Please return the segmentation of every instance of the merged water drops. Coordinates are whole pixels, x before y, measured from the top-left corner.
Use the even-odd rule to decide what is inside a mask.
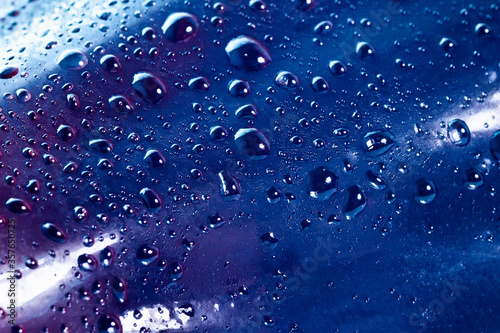
[[[471,134],[469,129],[466,123],[463,120],[457,119],[449,121],[447,130],[448,136],[452,143],[458,146],[465,146],[470,142],[470,138]]]
[[[234,139],[236,146],[240,152],[242,154],[253,160],[261,160],[269,156],[271,148],[270,142],[266,135],[260,130],[256,128],[242,128],[237,131],[234,137]]]
[[[268,49],[263,44],[251,37],[244,35],[239,36],[230,40],[225,49],[226,53],[228,56],[231,64],[238,69],[246,72],[257,71],[267,67],[271,62],[271,57]]]
[[[87,55],[83,52],[79,50],[75,49],[66,50],[58,57],[57,62],[60,67],[64,69],[71,70],[80,70],[86,67],[89,61]]]
[[[138,72],[133,76],[132,87],[139,97],[150,104],[155,105],[165,98],[168,92],[167,87],[159,77],[149,72]]]
[[[373,156],[371,157],[379,156],[387,152],[395,145],[395,141],[394,136],[390,133],[386,131],[374,131],[366,134],[363,138],[362,143],[362,147],[365,152],[368,156]]]
[[[192,37],[196,35],[199,29],[200,25],[198,18],[194,15],[190,13],[184,12],[177,12],[169,15],[162,26],[162,30],[165,37],[169,42],[176,43],[183,43],[189,41]]]
[[[337,190],[338,178],[336,174],[325,167],[319,167],[310,172],[308,176],[307,185],[307,191],[310,197],[321,201],[328,200]]]
[[[424,205],[431,203],[435,199],[437,192],[436,188],[434,184],[431,180],[425,178],[421,178],[416,181],[414,188],[414,197],[417,202]]]

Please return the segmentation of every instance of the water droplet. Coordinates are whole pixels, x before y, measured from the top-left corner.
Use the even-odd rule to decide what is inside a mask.
[[[475,27],[475,31],[478,36],[483,37],[487,37],[491,36],[492,32],[491,31],[491,27],[488,25],[484,23],[478,23]]]
[[[11,66],[5,66],[7,67],[2,67],[0,70],[0,79],[9,79],[16,76],[18,74],[19,70],[19,68]]]
[[[299,86],[300,82],[298,76],[293,73],[288,71],[284,71],[282,70],[277,73],[275,77],[275,84],[280,87],[289,90],[294,90]]]
[[[60,67],[64,69],[73,70],[78,70],[82,69],[87,66],[88,62],[88,58],[86,54],[79,50],[74,49],[70,49],[63,52],[58,58],[57,62]]]
[[[271,186],[273,187],[269,187],[266,191],[266,196],[269,203],[277,203],[281,198],[281,191],[276,188],[277,187]]]
[[[341,77],[345,76],[347,73],[347,66],[342,62],[338,60],[334,60],[329,62],[329,68],[331,72],[334,76]]]
[[[264,234],[263,234],[260,238],[263,244],[264,244],[270,248],[272,249],[276,248],[278,241],[278,240],[274,234],[273,232],[268,232]]]
[[[103,267],[109,267],[113,265],[115,255],[115,251],[112,247],[108,246],[103,249],[102,249],[100,253],[100,257],[101,263]]]
[[[314,28],[314,31],[316,34],[325,35],[329,33],[333,30],[333,24],[331,21],[327,20],[319,22]]]
[[[447,130],[448,132],[448,136],[452,143],[458,146],[464,146],[468,144],[470,140],[470,135],[471,137],[470,131],[466,123],[463,120],[457,119],[449,121]]]
[[[219,125],[211,127],[210,132],[210,138],[215,141],[223,141],[228,138],[229,134],[228,130],[225,127]]]
[[[128,298],[128,287],[127,283],[125,279],[120,277],[114,277],[112,281],[111,288],[113,292],[119,303],[123,303],[122,304],[126,302]]]
[[[356,52],[359,58],[362,59],[366,58],[367,57],[373,57],[375,54],[375,50],[373,46],[366,42],[358,42],[356,46]]]
[[[456,44],[456,42],[449,38],[444,37],[440,40],[439,44],[443,49],[444,51],[448,52],[455,48]]]
[[[184,271],[183,267],[180,263],[174,262],[169,266],[169,269],[170,277],[172,281],[176,281],[183,277]]]
[[[107,314],[100,317],[97,323],[98,331],[98,333],[122,333],[122,326],[119,317],[113,314]]]
[[[114,149],[114,145],[110,140],[106,139],[95,139],[89,141],[89,146],[93,149],[99,152],[104,153],[110,153]]]
[[[307,186],[307,191],[310,196],[315,199],[322,201],[328,200],[337,190],[338,179],[337,175],[328,169],[324,167],[319,167],[310,172],[309,174]]]
[[[330,89],[329,83],[328,82],[325,78],[318,76],[317,76],[313,78],[312,83],[312,87],[315,92],[320,94],[324,94],[328,92]]]
[[[500,131],[496,131],[492,136],[490,140],[490,150],[493,156],[496,160],[500,160]]]
[[[60,125],[57,130],[57,134],[61,140],[66,142],[74,139],[75,138],[77,133],[75,128],[73,126],[67,125]]]
[[[147,208],[153,213],[156,213],[161,210],[163,204],[163,200],[162,199],[158,193],[152,189],[148,188],[144,188],[140,190],[140,195]]]
[[[349,129],[345,128],[338,128],[333,131],[333,133],[334,137],[338,139],[343,139],[347,138],[350,134],[350,133]]]
[[[249,82],[245,80],[239,79],[234,79],[229,82],[228,87],[228,91],[231,96],[236,97],[244,97],[248,96],[251,90],[251,87]]]
[[[158,248],[154,246],[146,244],[144,244],[139,247],[136,254],[136,257],[142,265],[147,266],[151,264],[158,258],[160,253]]]
[[[156,149],[149,149],[146,153],[144,157],[144,160],[153,167],[155,168],[159,168],[165,166],[167,160],[166,159],[164,155],[160,150]]]
[[[367,202],[366,195],[362,188],[358,186],[353,186],[347,189],[347,198],[346,203],[344,209],[344,214],[348,220],[352,220],[356,216],[363,211],[365,207]]]
[[[210,84],[209,79],[203,76],[199,76],[201,77],[196,77],[189,80],[188,85],[188,86],[191,91],[198,92],[204,92],[208,91],[210,87]]]
[[[428,204],[432,202],[436,196],[437,193],[436,188],[433,182],[429,180],[424,178],[419,178],[421,179],[418,179],[415,185],[414,192],[414,197],[417,202],[421,204]]]
[[[42,225],[42,231],[49,239],[58,243],[65,243],[67,240],[67,235],[65,231],[56,225],[52,223],[47,222]]]
[[[235,143],[240,153],[244,155],[253,160],[260,160],[266,158],[270,153],[270,149],[271,149],[269,140],[263,132],[256,128],[242,128],[237,131],[234,138]]]
[[[153,74],[148,72],[137,72],[133,77],[132,86],[137,95],[145,101],[151,104],[156,105],[168,94],[168,90],[166,86],[160,78]]]
[[[392,134],[386,131],[374,131],[366,134],[363,139],[362,144],[363,149],[367,155],[372,157],[381,155],[385,153],[391,149],[395,144],[395,140]]]
[[[134,111],[135,111],[135,109],[130,100],[126,97],[122,95],[112,95],[108,100],[108,102],[109,108],[119,113],[126,114],[128,114]]]
[[[100,64],[103,69],[104,70],[108,72],[114,73],[120,70],[122,67],[121,63],[118,57],[114,55],[109,54],[104,56],[100,59]]]
[[[31,206],[28,202],[23,199],[17,198],[10,198],[6,201],[6,205],[7,209],[13,213],[19,213],[17,214],[25,213],[29,213],[33,210]]]
[[[241,35],[231,40],[230,40],[225,49],[226,52],[230,60],[230,63],[238,69],[247,72],[260,70],[268,66],[271,62],[271,57],[267,48],[258,41],[250,37],[243,35]]]
[[[377,175],[371,171],[367,171],[366,175],[372,187],[377,190],[381,190],[385,189],[387,184],[386,180],[382,177],[378,175]]]
[[[220,227],[226,222],[225,218],[220,214],[219,213],[215,213],[215,214],[209,216],[208,219],[208,226],[213,229]]]
[[[257,108],[254,104],[247,104],[240,107],[236,110],[235,114],[238,119],[253,119],[258,117],[258,113]]]
[[[78,266],[82,271],[87,272],[92,272],[96,270],[97,268],[97,260],[93,255],[87,254],[83,254],[78,257]]]
[[[162,26],[162,30],[165,37],[169,42],[176,43],[182,43],[186,42],[198,33],[200,23],[197,17],[192,14],[185,12],[176,12],[169,15]]]
[[[223,170],[218,173],[218,175],[220,182],[220,192],[223,197],[225,201],[236,201],[240,199],[242,193],[239,181],[227,170]]]
[[[464,181],[464,185],[469,189],[474,190],[484,185],[484,178],[482,174],[476,168],[472,168],[465,171]]]

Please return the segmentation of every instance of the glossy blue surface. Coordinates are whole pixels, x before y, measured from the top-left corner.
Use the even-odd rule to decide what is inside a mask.
[[[0,332],[499,332],[500,324],[499,212],[500,94],[498,90],[500,10],[496,1],[336,1],[324,0],[132,1],[50,1],[21,2],[0,21],[0,85],[3,98],[0,103]],[[16,327],[9,323],[7,294],[12,282],[8,258],[9,218],[16,221]]]

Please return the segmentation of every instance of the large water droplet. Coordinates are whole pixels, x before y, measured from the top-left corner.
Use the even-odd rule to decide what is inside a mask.
[[[310,172],[309,175],[307,185],[307,191],[310,196],[315,199],[323,201],[329,199],[337,191],[337,187],[338,179],[337,175],[328,169],[324,167],[319,167]]]
[[[370,156],[378,156],[383,154],[390,150],[395,144],[395,140],[392,134],[386,131],[374,131],[366,134],[363,139],[362,143],[362,147],[366,154]]]
[[[218,175],[220,182],[220,192],[223,197],[226,201],[235,201],[240,199],[241,195],[241,189],[239,181],[227,170],[223,170],[218,173]]]
[[[324,94],[328,92],[330,88],[328,81],[324,78],[319,76],[317,76],[313,78],[312,83],[312,87],[314,91],[320,94]]]
[[[196,77],[189,80],[188,85],[188,86],[191,91],[198,92],[205,92],[209,90],[210,86],[210,84],[209,79],[203,76],[199,76],[201,77]]]
[[[257,108],[254,104],[247,104],[238,108],[235,113],[236,117],[240,119],[253,119],[258,117],[258,113]]]
[[[192,14],[185,12],[177,12],[169,15],[162,26],[162,30],[165,37],[168,41],[175,43],[181,43],[186,42],[194,36],[195,36],[199,29],[200,23],[197,17]]]
[[[229,134],[228,130],[225,127],[218,125],[210,128],[210,138],[215,141],[224,141],[227,137],[228,139]]]
[[[267,48],[258,41],[250,37],[243,35],[241,35],[231,40],[230,40],[225,49],[231,64],[240,70],[249,72],[261,70],[269,65],[271,61],[271,57]]]
[[[139,247],[136,253],[136,257],[141,264],[145,266],[147,266],[151,264],[159,257],[159,253],[160,253],[158,248],[154,246],[146,244],[144,244]]]
[[[260,160],[266,158],[270,153],[270,143],[268,138],[263,132],[256,128],[242,128],[237,131],[234,138],[235,143],[240,153],[244,155],[253,160]]]
[[[58,58],[57,62],[60,67],[64,69],[73,70],[79,70],[84,68],[88,63],[88,58],[86,54],[79,50],[74,49],[70,49],[63,52]]]
[[[100,253],[100,257],[101,263],[103,267],[109,267],[113,264],[115,255],[115,251],[112,247],[108,246],[107,245]]]
[[[19,198],[9,198],[6,202],[6,206],[8,210],[14,213],[20,213],[18,214],[25,213],[29,213],[33,210],[31,206],[28,202],[23,199]]]
[[[367,202],[366,195],[362,188],[358,186],[351,186],[347,191],[347,198],[346,203],[344,209],[344,214],[348,220],[350,220],[363,211],[365,207]]]
[[[49,239],[58,243],[65,243],[67,240],[67,235],[65,231],[60,228],[56,225],[52,223],[47,222],[42,225],[42,231]]]
[[[341,77],[345,76],[347,73],[347,66],[342,62],[338,60],[332,60],[334,61],[330,61],[329,66],[330,71],[334,76]]]
[[[424,178],[421,178],[417,180],[417,181],[414,188],[414,197],[417,202],[421,204],[428,204],[432,202],[436,196],[437,192],[436,188],[433,182],[429,180]]]
[[[152,189],[148,188],[144,188],[140,190],[140,195],[143,201],[147,207],[152,213],[156,213],[161,210],[163,204],[163,200],[162,199],[158,193]]]
[[[149,103],[155,105],[161,101],[167,94],[168,90],[166,86],[160,78],[153,74],[148,72],[137,72],[133,77],[132,86],[135,91],[140,98]]]
[[[470,131],[466,123],[462,120],[458,119],[454,119],[449,122],[447,132],[448,130],[448,136],[452,143],[458,146],[464,146],[468,144],[470,140]]]

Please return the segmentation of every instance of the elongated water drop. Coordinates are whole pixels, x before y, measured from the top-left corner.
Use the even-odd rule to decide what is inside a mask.
[[[87,66],[88,62],[88,58],[86,54],[79,50],[74,49],[70,49],[63,52],[58,58],[57,62],[60,67],[64,69],[73,70],[78,70],[82,69]]]
[[[268,66],[271,62],[271,57],[267,48],[258,41],[248,36],[241,35],[231,40],[230,40],[225,49],[231,64],[240,70],[248,72],[260,70]]]

